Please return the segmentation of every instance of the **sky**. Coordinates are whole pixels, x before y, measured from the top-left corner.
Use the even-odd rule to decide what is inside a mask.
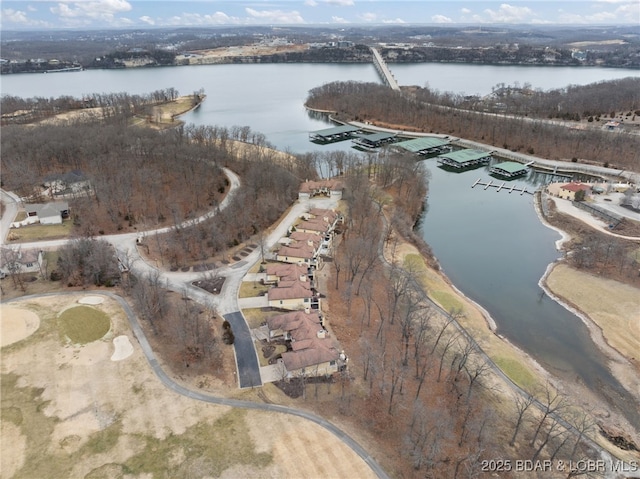
[[[236,0],[202,0],[190,1],[168,0],[2,0],[0,4],[0,29],[7,30],[71,29],[214,26],[291,25],[333,25],[428,24],[450,25],[461,24],[598,25],[640,25],[640,0],[509,0],[505,1],[463,0],[257,0],[250,1]]]

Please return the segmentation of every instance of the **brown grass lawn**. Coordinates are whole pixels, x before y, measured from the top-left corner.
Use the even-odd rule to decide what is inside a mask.
[[[61,225],[45,225],[37,224],[11,229],[8,236],[10,243],[30,242],[44,240],[66,238],[70,236],[73,230],[73,224],[71,220],[67,218]]]
[[[109,299],[97,307],[110,317],[114,327],[104,338],[81,345],[68,345],[60,333],[56,317],[60,311],[77,305],[78,294],[22,301],[2,310],[3,316],[26,310],[40,318],[37,329],[21,340],[2,348],[1,378],[2,402],[0,457],[2,477],[23,478],[47,477],[51,479],[113,477],[277,477],[288,478],[311,477],[354,477],[366,479],[374,477],[367,464],[325,430],[300,418],[258,411],[248,411],[196,401],[169,391],[153,373],[139,347],[118,304]],[[127,335],[134,347],[134,354],[121,361],[111,361],[113,337]]]

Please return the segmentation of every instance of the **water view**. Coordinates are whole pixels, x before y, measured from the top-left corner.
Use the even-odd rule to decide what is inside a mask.
[[[537,284],[547,265],[559,257],[554,245],[559,234],[541,224],[534,210],[532,196],[471,187],[477,178],[490,179],[485,168],[459,174],[443,171],[430,159],[424,163],[431,171],[428,211],[420,227],[424,237],[432,247],[444,270],[458,288],[490,312],[500,332],[554,373],[581,381],[595,391],[610,390],[617,405],[639,428],[638,406],[607,369],[607,361],[590,339],[580,319],[544,295]],[[208,98],[201,107],[182,118],[187,123],[230,126],[249,125],[252,130],[265,134],[267,141],[281,149],[299,153],[306,151],[351,148],[348,142],[319,146],[308,141],[308,132],[328,127],[330,123],[307,114],[303,104],[310,89],[328,82],[340,80],[379,82],[373,65],[309,64],[264,65],[225,65],[125,70],[98,70],[73,73],[12,75],[2,77],[2,93],[26,97],[72,95],[125,91],[136,94],[172,87],[184,95],[204,88]],[[390,66],[401,84],[427,84],[439,90],[486,94],[498,83],[529,82],[535,88],[548,89],[612,78],[640,76],[640,72],[619,69],[528,67],[505,67],[435,64],[395,65]],[[534,175],[516,182],[533,190],[542,177]]]

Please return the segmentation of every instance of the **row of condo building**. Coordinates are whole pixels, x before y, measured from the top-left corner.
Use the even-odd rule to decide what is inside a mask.
[[[346,365],[346,358],[334,336],[327,331],[320,296],[316,288],[315,273],[322,256],[327,255],[334,236],[336,227],[343,218],[333,210],[315,208],[303,215],[298,223],[289,228],[289,232],[286,238],[282,238],[274,256],[277,262],[268,264],[262,273],[261,282],[271,286],[267,292],[268,306],[289,311],[271,316],[266,321],[266,336],[268,341],[284,341],[288,350],[282,354],[282,361],[289,377],[304,375],[313,376],[328,375],[338,371]]]

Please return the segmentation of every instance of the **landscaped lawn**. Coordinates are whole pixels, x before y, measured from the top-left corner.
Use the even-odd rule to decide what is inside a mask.
[[[268,291],[269,287],[262,284],[258,282],[248,281],[244,281],[241,285],[238,297],[241,298],[256,297],[261,295],[261,293],[265,293]]]
[[[11,241],[16,243],[37,241],[41,240],[63,238],[70,236],[73,228],[72,220],[64,220],[62,224],[58,225],[45,225],[37,224],[11,229],[9,233],[9,238],[17,237],[16,239]]]
[[[266,320],[267,317],[274,314],[273,312],[266,312],[259,308],[249,308],[241,310],[250,328],[253,329],[260,327]]]

